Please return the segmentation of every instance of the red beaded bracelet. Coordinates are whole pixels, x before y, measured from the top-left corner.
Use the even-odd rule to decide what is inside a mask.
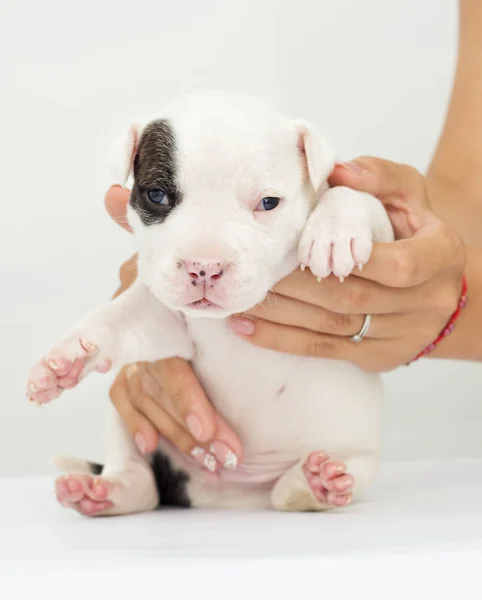
[[[456,309],[450,318],[447,324],[435,340],[407,364],[410,364],[416,361],[432,352],[442,340],[450,334],[454,330],[456,322],[459,317],[462,310],[465,306],[467,302],[467,296],[468,286],[466,276],[464,276],[462,280],[462,289],[458,304]]]

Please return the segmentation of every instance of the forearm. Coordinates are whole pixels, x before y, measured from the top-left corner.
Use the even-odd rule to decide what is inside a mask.
[[[467,254],[467,262],[466,273],[468,284],[468,301],[460,316],[452,333],[440,343],[431,355],[434,358],[439,358],[463,360],[482,361],[482,249],[469,248]]]
[[[445,124],[428,171],[427,176],[431,190],[431,199],[434,210],[443,218],[458,228],[468,243],[481,246],[482,211],[482,2],[478,0],[459,0],[460,11],[458,56],[456,73]]]

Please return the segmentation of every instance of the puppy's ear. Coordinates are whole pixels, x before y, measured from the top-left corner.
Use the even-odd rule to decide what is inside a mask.
[[[310,181],[316,193],[327,180],[333,170],[335,165],[336,157],[331,145],[314,131],[312,126],[303,122],[297,122],[298,140],[298,148],[301,154]]]
[[[133,121],[129,126],[116,140],[113,144],[108,154],[108,163],[115,180],[115,182],[125,186],[132,172],[135,157],[137,153],[142,132],[145,126],[145,120],[139,118]]]

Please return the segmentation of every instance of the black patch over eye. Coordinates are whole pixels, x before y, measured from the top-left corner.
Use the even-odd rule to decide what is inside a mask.
[[[281,198],[275,197],[266,197],[261,200],[261,201],[256,208],[256,211],[270,211],[274,209],[279,205],[280,199]]]
[[[169,122],[164,120],[150,122],[145,129],[140,139],[138,151],[134,160],[134,183],[130,198],[130,205],[138,214],[142,222],[146,225],[163,223],[170,214],[182,201],[182,195],[177,182],[177,149],[173,130]]]
[[[147,195],[150,201],[154,204],[164,206],[171,206],[171,202],[167,194],[163,190],[159,189],[152,189],[147,191]]]

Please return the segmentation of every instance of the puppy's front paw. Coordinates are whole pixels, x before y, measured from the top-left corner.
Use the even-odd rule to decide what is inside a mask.
[[[328,276],[332,273],[341,280],[350,275],[356,265],[361,270],[368,260],[371,254],[373,241],[373,225],[371,212],[361,193],[344,187],[337,187],[329,190],[324,194],[319,203],[309,218],[301,238],[298,255],[301,268],[309,267],[314,275],[320,280]]]
[[[28,378],[27,395],[30,400],[41,404],[46,403],[60,396],[63,390],[75,387],[83,377],[93,370],[102,373],[108,372],[112,365],[114,342],[114,334],[107,326],[97,327],[88,328],[78,328],[68,335],[51,349],[33,368]]]

